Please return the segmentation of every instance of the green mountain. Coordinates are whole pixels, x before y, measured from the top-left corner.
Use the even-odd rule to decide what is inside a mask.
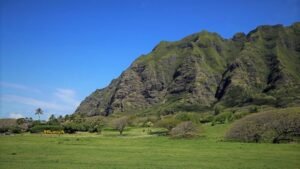
[[[90,116],[99,115],[109,115],[113,113],[139,113],[137,112],[149,113],[153,112],[165,114],[172,113],[179,111],[194,111],[199,112],[212,109],[216,104],[227,107],[251,105],[290,106],[300,104],[300,24],[299,22],[287,27],[281,25],[267,26],[260,26],[247,34],[241,33],[237,33],[230,39],[225,39],[216,33],[212,33],[205,31],[188,36],[179,41],[173,42],[161,41],[149,54],[141,56],[134,61],[130,67],[121,74],[118,78],[113,80],[106,88],[96,90],[82,102],[74,113]]]

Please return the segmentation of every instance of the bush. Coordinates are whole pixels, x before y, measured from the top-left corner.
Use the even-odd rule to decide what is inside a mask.
[[[181,113],[177,113],[175,117],[175,119],[179,120],[180,121],[191,121],[196,124],[199,124],[200,122],[200,114],[195,112],[179,112]]]
[[[257,95],[259,96],[255,96],[253,99],[252,103],[256,105],[275,105],[276,103],[276,98],[273,97],[268,95]]]
[[[187,114],[189,113],[178,113],[180,114],[176,114],[175,118],[178,120],[183,121],[190,121],[191,119],[191,117]]]
[[[226,112],[219,114],[214,117],[213,124],[220,123],[218,124],[223,124],[233,121],[233,113],[231,112]]]
[[[98,133],[101,133],[102,131],[103,125],[99,124],[95,124],[97,125],[89,126],[91,127],[87,130],[91,133],[96,133],[94,132]]]
[[[56,131],[63,130],[63,127],[62,126],[54,125],[37,125],[33,126],[31,129],[30,127],[30,132],[33,133],[39,133],[44,131],[45,130]]]
[[[65,132],[66,133],[72,134],[78,131],[87,131],[87,130],[86,126],[80,123],[78,124],[74,122],[67,122],[69,123],[64,123],[63,125],[63,129]]]
[[[227,133],[225,137],[228,140],[233,140],[247,142],[267,142],[278,143],[282,142],[291,141],[295,138],[300,136],[300,111],[290,108],[292,109],[285,109],[279,110],[260,113],[250,115],[246,117],[235,122],[231,128]]]
[[[220,114],[223,110],[224,109],[223,106],[219,105],[216,105],[214,108],[214,115],[216,115]]]
[[[171,137],[176,138],[189,138],[194,137],[198,135],[198,131],[196,126],[190,121],[185,121],[187,122],[183,122],[179,124],[174,128],[172,129],[170,133]]]
[[[258,112],[258,108],[255,106],[251,106],[248,108],[248,112],[251,113],[257,113]]]
[[[84,124],[89,132],[94,133],[94,132],[101,133],[102,129],[104,126],[104,119],[102,118],[98,118],[100,117],[96,118],[87,119],[85,123]]]
[[[165,118],[159,121],[154,125],[157,127],[159,127],[167,129],[169,131],[173,130],[171,129],[173,128],[180,122],[179,120],[169,117],[167,118]]]
[[[18,120],[16,121],[18,125],[22,125],[22,124],[26,123],[26,119],[24,118],[18,118],[20,119],[16,119]]]
[[[234,113],[232,118],[234,119],[232,120],[236,120],[240,119],[249,114],[248,112],[236,112],[237,113]]]
[[[22,132],[22,129],[18,126],[13,126],[9,128],[9,132],[13,133],[18,134]]]
[[[201,122],[199,123],[208,123],[213,121],[214,120],[214,116],[211,114],[206,114],[202,115],[202,116],[199,121]]]
[[[9,131],[9,127],[5,126],[1,126],[3,127],[0,127],[0,133],[5,133]]]
[[[94,132],[101,133],[102,129],[104,125],[104,119],[100,117],[82,118],[81,116],[75,115],[77,116],[72,116],[73,119],[63,123],[64,132],[67,133],[71,134],[76,132],[79,131],[85,132],[87,131],[92,133]]]

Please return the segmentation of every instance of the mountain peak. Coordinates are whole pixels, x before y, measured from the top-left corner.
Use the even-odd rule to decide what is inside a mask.
[[[181,111],[192,111],[199,112],[211,109],[217,104],[229,107],[234,106],[240,106],[252,104],[261,105],[295,104],[300,102],[299,98],[300,90],[299,84],[300,84],[299,70],[300,62],[300,38],[299,23],[296,23],[289,27],[284,27],[280,25],[267,26],[269,25],[260,26],[246,35],[245,33],[236,33],[232,39],[225,39],[216,33],[204,31],[190,35],[178,41],[173,42],[161,41],[149,54],[139,57],[135,62],[107,87],[101,90],[97,90],[85,99],[77,109],[75,113],[91,116],[96,115],[109,115],[112,113],[132,113],[137,112],[166,114]],[[286,96],[286,92],[291,93]]]

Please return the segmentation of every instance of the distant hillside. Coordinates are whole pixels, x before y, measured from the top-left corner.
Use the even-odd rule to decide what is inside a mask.
[[[247,34],[241,33],[237,33],[230,39],[225,39],[216,33],[212,33],[204,31],[186,37],[179,41],[173,42],[161,41],[149,54],[141,56],[126,70],[106,88],[98,89],[85,99],[76,110],[75,113],[91,116],[98,115],[109,115],[112,113],[121,113],[142,112],[146,113],[157,112],[166,114],[178,111],[195,111],[199,112],[211,109],[217,104],[227,107],[249,105],[267,105],[284,107],[300,104],[300,23],[296,23],[287,27],[281,25],[267,26],[260,26]]]

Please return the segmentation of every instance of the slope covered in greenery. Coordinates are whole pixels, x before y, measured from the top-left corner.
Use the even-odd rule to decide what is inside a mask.
[[[98,89],[85,99],[74,113],[90,116],[99,115],[108,115],[112,113],[125,113],[140,112],[149,113],[154,112],[164,114],[173,113],[179,111],[194,111],[199,112],[213,109],[217,104],[226,107],[253,105],[267,105],[280,107],[300,105],[300,23],[296,23],[290,26],[286,27],[281,25],[267,26],[260,26],[247,34],[241,33],[236,33],[232,39],[224,39],[216,33],[212,33],[204,31],[186,37],[179,41],[173,42],[162,41],[151,52],[136,59],[129,68],[122,73],[119,78],[113,80],[109,86],[102,89]]]

